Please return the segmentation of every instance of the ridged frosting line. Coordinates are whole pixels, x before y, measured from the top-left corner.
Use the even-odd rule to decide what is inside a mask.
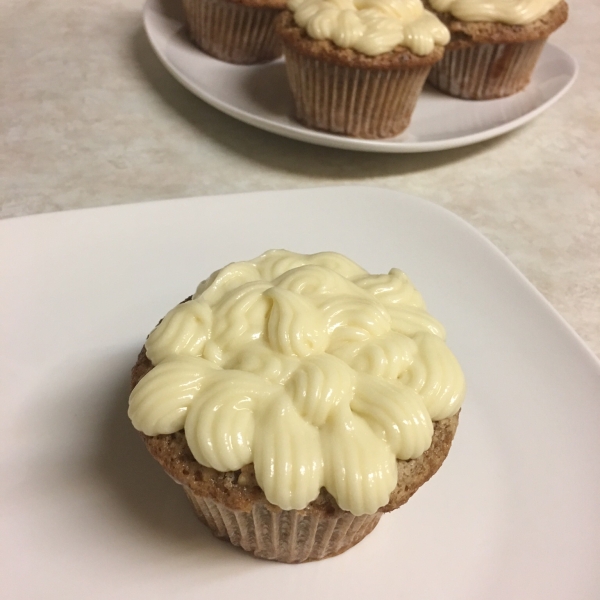
[[[200,357],[173,354],[167,357],[140,380],[130,395],[128,414],[135,428],[150,436],[176,432],[184,427],[188,409],[208,377],[219,367]]]
[[[171,354],[181,355],[188,354],[195,357],[201,355],[205,345],[210,336],[212,325],[212,310],[206,301],[191,301],[180,304],[171,310],[151,333],[148,339],[147,350],[148,358],[156,365]]]
[[[271,287],[269,283],[262,281],[246,282],[222,295],[212,307],[214,325],[211,332],[210,341],[218,348],[221,360],[226,360],[230,355],[246,345],[259,339],[264,336],[264,324],[271,309],[272,300],[263,293]]]
[[[432,419],[439,420],[449,417],[456,412],[464,400],[465,386],[464,376],[456,358],[443,341],[438,337],[429,333],[419,333],[413,338],[419,349],[414,361],[403,375],[402,380],[420,395]]]
[[[424,308],[425,305],[421,295],[416,289],[405,273],[396,268],[392,268],[388,274],[382,274],[374,275],[368,274],[353,279],[354,284],[376,298],[382,304],[387,307],[398,304],[413,306],[417,308]]]
[[[411,388],[396,381],[390,381],[364,374],[357,376],[357,388],[350,406],[354,413],[361,416],[369,425],[377,436],[386,441],[396,458],[406,460],[419,457],[431,444],[433,433],[433,424],[422,398]]]
[[[215,272],[206,280],[199,284],[193,297],[195,299],[201,296],[205,302],[213,305],[220,301],[227,292],[234,290],[243,284],[260,280],[261,276],[256,266],[248,262],[237,262],[229,265]]]
[[[269,501],[285,510],[304,508],[317,497],[324,482],[323,477],[324,472],[322,450],[319,440],[319,429],[302,418],[287,395],[283,395],[256,413],[256,434],[254,448],[254,468],[257,481]]]
[[[279,387],[253,374],[232,370],[228,371],[222,370],[213,374],[189,409],[185,424],[186,440],[195,458],[202,464],[220,471],[234,471],[252,462],[255,420],[254,408],[268,401],[278,393]]]
[[[323,426],[331,415],[331,411],[341,403],[348,405],[354,396],[356,376],[353,370],[341,360],[329,354],[320,354],[303,360],[286,384],[285,388],[298,412],[307,421],[318,427]]]
[[[334,355],[341,359],[357,372],[369,373],[377,377],[382,377],[388,379],[397,379],[412,363],[418,349],[414,341],[409,337],[398,332],[390,331],[376,340],[356,341],[351,341],[329,351]]]
[[[353,413],[348,406],[340,405],[320,430],[320,437],[324,460],[324,486],[335,498],[341,509],[351,511],[354,515],[372,514],[388,502],[390,494],[397,484],[397,472],[396,459],[389,445],[375,433],[359,415]]]
[[[302,296],[293,292],[273,286],[266,291],[265,295],[272,300],[271,310],[267,320],[266,328],[269,345],[276,351],[286,355],[305,357],[315,353],[322,353],[328,345],[329,337],[326,325],[326,320],[313,304]]]

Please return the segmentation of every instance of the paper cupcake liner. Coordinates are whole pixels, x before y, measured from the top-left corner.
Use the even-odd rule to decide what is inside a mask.
[[[276,59],[282,54],[281,43],[275,33],[274,20],[281,10],[263,7],[252,7],[227,0],[183,0],[183,4],[190,36],[194,43],[205,52],[221,60],[237,64],[250,64],[264,62]]]
[[[408,127],[410,119],[430,68],[425,66],[402,70],[370,69],[339,65],[303,55],[286,45],[284,49],[288,78],[294,100],[295,118],[307,127],[360,138],[386,138],[396,136]]]
[[[260,558],[289,563],[296,563],[319,560],[340,554],[358,543],[375,528],[381,517],[381,512],[371,515],[355,516],[347,512],[341,512],[331,515],[315,511],[275,510],[265,502],[255,502],[249,511],[232,509],[210,498],[196,495],[190,488],[183,486],[186,494],[200,519],[217,537],[227,540]]]
[[[442,60],[433,66],[427,81],[441,91],[450,95],[466,99],[481,100],[499,98],[514,94],[526,87],[545,43],[546,39],[515,44],[480,44],[453,50],[447,49]]]

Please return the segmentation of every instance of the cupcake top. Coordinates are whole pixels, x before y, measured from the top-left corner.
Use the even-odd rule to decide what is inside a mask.
[[[436,45],[446,45],[451,37],[444,24],[432,13],[426,10],[420,0],[288,0],[288,9],[293,13],[296,24],[305,30],[310,37],[316,40],[329,40],[341,48],[350,48],[368,56],[376,56],[390,51],[397,46],[403,46],[421,57],[430,54]]]
[[[451,14],[456,18],[464,21],[487,22],[497,22],[512,25],[523,25],[528,24],[540,18],[557,5],[562,0],[428,0],[431,7],[438,12],[446,12]]]
[[[444,328],[426,311],[421,297],[403,272],[393,268],[387,275],[371,275],[347,258],[332,252],[304,255],[281,251],[269,251],[256,259],[227,265],[200,285],[193,297],[168,313],[146,340],[146,354],[155,367],[138,382],[130,397],[129,415],[135,427],[147,435],[170,434],[183,429],[191,451],[199,463],[225,473],[253,463],[256,479],[268,500],[286,510],[305,508],[325,486],[341,508],[357,515],[374,513],[387,503],[398,478],[396,461],[417,458],[431,445],[433,422],[457,414],[464,396],[464,378],[458,363],[444,342]]]

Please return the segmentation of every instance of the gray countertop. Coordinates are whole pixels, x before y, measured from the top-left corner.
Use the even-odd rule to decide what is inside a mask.
[[[600,356],[600,65],[600,4],[595,0],[572,0],[569,20],[550,40],[576,58],[580,67],[579,78],[565,97],[529,124],[493,140],[458,149],[419,154],[370,154],[315,146],[264,132],[228,117],[196,98],[168,74],[152,51],[141,25],[142,0],[64,0],[52,2],[0,0],[0,130],[0,217],[7,218],[52,211],[180,197],[343,184],[370,184],[415,194],[444,206],[472,224],[502,250],[568,321],[593,350]]]

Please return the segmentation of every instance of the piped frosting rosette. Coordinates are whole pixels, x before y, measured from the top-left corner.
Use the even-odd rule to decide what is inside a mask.
[[[306,508],[324,486],[342,508],[356,515],[372,514],[387,503],[398,477],[396,461],[417,458],[431,445],[433,422],[456,414],[463,400],[465,385],[460,366],[444,342],[444,329],[426,310],[422,299],[404,273],[394,268],[386,275],[372,275],[344,256],[329,252],[305,255],[280,250],[268,252],[254,260],[229,264],[200,285],[192,299],[172,309],[146,339],[146,354],[155,367],[140,380],[130,396],[129,415],[135,427],[147,435],[170,434],[183,429],[191,452],[200,464],[223,472],[235,471],[253,462],[257,482],[270,502],[285,510]]]

